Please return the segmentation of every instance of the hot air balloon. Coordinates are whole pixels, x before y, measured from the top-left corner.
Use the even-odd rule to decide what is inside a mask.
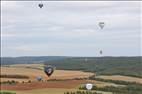
[[[100,50],[100,54],[103,54],[103,52],[104,51]]]
[[[41,3],[38,5],[41,9],[43,6],[43,4]]]
[[[101,29],[103,29],[105,25],[105,23],[103,22],[99,22],[99,24],[98,24]]]
[[[93,84],[89,83],[86,84],[86,89],[89,90],[91,90],[93,88]]]
[[[38,80],[36,81],[42,81],[42,77],[40,76],[39,75],[36,79]]]
[[[49,77],[53,74],[54,70],[54,67],[53,67],[49,65],[44,67],[44,71],[47,75]]]

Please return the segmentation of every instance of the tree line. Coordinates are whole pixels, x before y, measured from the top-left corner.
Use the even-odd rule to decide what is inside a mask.
[[[0,78],[12,78],[25,79],[29,79],[29,77],[24,75],[12,75],[2,74],[1,73]]]

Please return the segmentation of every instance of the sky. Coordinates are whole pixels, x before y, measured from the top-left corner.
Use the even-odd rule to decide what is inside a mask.
[[[1,56],[3,57],[34,56],[91,56],[141,56],[142,51],[141,50],[142,45],[141,40],[141,28],[142,8],[141,6],[142,2],[138,1],[43,1],[44,6],[41,10],[37,5],[42,1],[1,1]],[[106,24],[102,30],[99,26],[99,22],[103,22]],[[102,50],[103,54],[98,53]]]

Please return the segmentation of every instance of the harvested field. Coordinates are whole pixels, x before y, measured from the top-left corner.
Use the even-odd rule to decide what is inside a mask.
[[[118,85],[111,83],[97,81],[83,80],[66,80],[62,81],[53,81],[39,82],[35,81],[37,82],[25,83],[21,83],[14,85],[1,85],[1,89],[4,90],[31,90],[36,89],[51,88],[56,88],[67,89],[71,89],[78,88],[82,85],[86,84],[87,83],[91,83],[99,87],[110,86],[121,86],[119,85]]]
[[[15,78],[1,78],[1,82],[6,81],[10,81],[12,80],[20,82],[21,83],[11,85],[9,84],[2,84],[1,86],[1,90],[9,90],[16,91],[16,94],[48,94],[46,93],[53,94],[64,94],[64,92],[72,90],[77,90],[78,87],[87,83],[91,83],[97,86],[97,87],[112,86],[124,86],[122,85],[118,85],[113,83],[97,81],[93,80],[87,80],[83,79],[78,80],[74,80],[72,79],[81,78],[87,78],[90,76],[94,75],[93,73],[77,71],[58,70],[55,70],[55,71],[51,77],[49,79],[48,77],[44,72],[42,68],[44,67],[42,65],[34,64],[24,64],[22,65],[14,65],[6,67],[6,66],[1,67],[1,74],[6,75],[24,75],[29,77],[29,79],[21,79]],[[137,82],[141,83],[142,79],[134,77],[123,76],[117,75],[113,75],[115,76],[97,76],[98,78],[116,80],[120,80],[133,82]],[[39,82],[35,78],[39,76],[41,76],[43,79],[43,81]],[[113,93],[103,92],[103,94],[111,94]],[[29,80],[32,81],[28,83]],[[25,81],[24,82],[24,83],[21,82]]]
[[[39,89],[33,90],[19,91],[12,91],[17,93],[15,94],[65,94],[63,93],[69,91],[69,92],[73,91],[77,91],[79,89],[63,89],[53,88],[49,88],[47,89]],[[113,94],[111,92],[107,92],[97,91],[93,91],[96,92],[104,94]]]
[[[93,80],[87,80],[87,82],[91,83],[97,86],[98,87],[113,86],[116,86],[114,87],[121,86],[126,86],[124,85],[120,85],[113,83],[108,82],[104,82]]]
[[[42,66],[40,64],[38,67],[38,64],[33,65],[33,66],[31,65],[33,64],[29,65],[23,64],[21,65],[13,65],[9,67],[1,67],[1,74],[4,75],[24,75],[29,77],[29,80],[35,81],[36,79],[36,77],[40,76],[44,79],[42,80],[47,80],[49,79],[47,75],[45,74],[43,70],[40,70],[27,67],[25,66],[32,66],[33,67],[34,66],[34,68],[38,68]],[[49,78],[52,79],[63,79],[61,80],[69,79],[82,78],[86,78],[94,74],[92,73],[87,72],[75,71],[71,71],[59,70],[55,70],[55,71],[51,77]],[[26,79],[21,79],[5,78],[1,78],[1,81],[12,80],[21,81],[19,82],[26,81],[28,80]]]
[[[69,89],[74,88],[81,84],[85,83],[87,81],[81,80],[71,80],[67,81],[54,81],[42,82],[38,82],[26,83],[22,84],[24,83],[20,83],[15,85],[2,85],[1,88],[3,90],[31,90],[36,89],[51,88],[62,88]]]
[[[127,76],[116,75],[108,76],[104,75],[106,76],[97,76],[97,78],[107,79],[114,80],[126,81],[130,82],[134,82],[141,83],[142,85],[142,78],[131,77]]]

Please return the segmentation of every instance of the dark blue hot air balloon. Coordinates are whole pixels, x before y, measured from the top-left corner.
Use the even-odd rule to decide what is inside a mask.
[[[44,71],[47,75],[49,77],[53,74],[54,70],[54,67],[49,65],[45,66],[44,67]]]
[[[43,4],[41,3],[38,5],[41,9],[43,6]]]
[[[101,56],[103,53],[103,51],[101,49],[100,52]]]

